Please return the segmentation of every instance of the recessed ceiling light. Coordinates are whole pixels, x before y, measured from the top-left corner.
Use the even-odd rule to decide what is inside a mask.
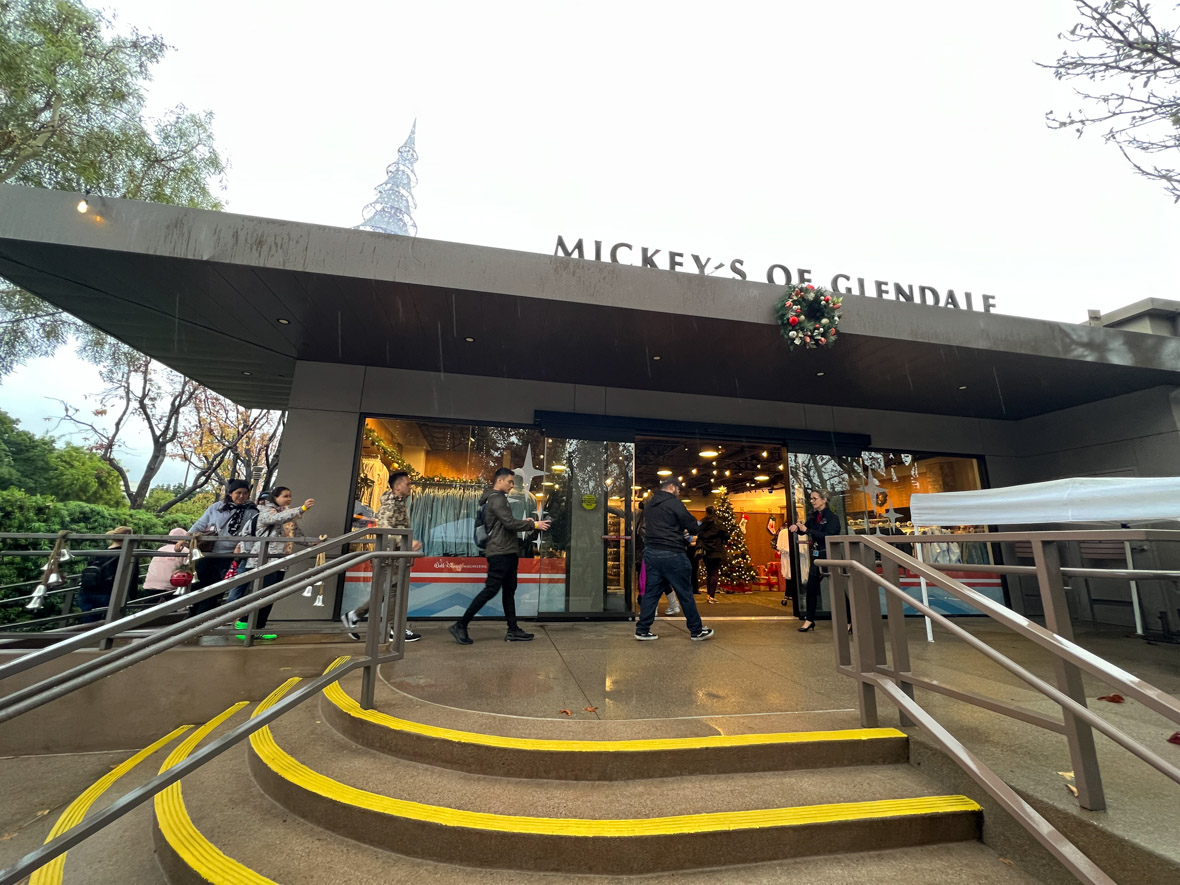
[[[247,371],[243,371],[240,373],[244,376],[251,376],[253,372]]]
[[[659,355],[654,355],[653,357],[652,355],[652,360],[657,361],[661,360],[663,358]]]
[[[691,503],[691,500],[688,498],[682,498],[682,503]]]
[[[712,472],[712,475],[716,476],[718,474],[718,470],[714,469]]]
[[[691,470],[691,474],[695,476],[696,474],[697,476],[698,471],[695,467]]]
[[[657,475],[663,477],[672,475],[672,471],[669,469],[661,469],[657,471]]]
[[[682,482],[684,481],[684,477],[685,476],[681,475],[679,477],[678,475],[678,480]]]
[[[468,336],[464,340],[469,343],[472,343],[476,340],[472,337]]]
[[[768,457],[768,451],[764,450],[761,454],[761,457],[764,459]]]
[[[767,475],[763,474],[759,474],[754,477],[754,480],[760,482],[767,481],[771,478]]]
[[[725,472],[725,476],[730,476],[731,472],[730,470],[726,470]]]
[[[700,451],[699,456],[705,458],[709,459],[716,458],[720,454],[718,450],[709,448],[707,448]]]
[[[721,488],[715,488],[711,490],[712,495],[713,494],[718,494],[716,495],[722,494],[724,490]]]
[[[552,469],[556,472],[561,472],[566,470],[566,465],[560,464],[553,464]]]
[[[965,390],[967,389],[967,385],[962,385],[957,388],[960,390]]]
[[[290,325],[291,323],[290,319],[280,317],[276,319],[278,323],[284,325]]]
[[[817,372],[816,375],[817,377],[821,377],[825,375],[825,372],[824,372],[820,371],[822,372]]]

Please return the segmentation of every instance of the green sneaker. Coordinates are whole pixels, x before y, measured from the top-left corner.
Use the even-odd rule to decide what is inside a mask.
[[[234,629],[241,630],[245,630],[248,626],[248,622],[244,620],[239,620],[234,622]]]
[[[256,637],[256,640],[261,640],[272,641],[278,638],[277,634],[265,634]],[[244,641],[247,637],[243,634],[239,634],[234,638]]]

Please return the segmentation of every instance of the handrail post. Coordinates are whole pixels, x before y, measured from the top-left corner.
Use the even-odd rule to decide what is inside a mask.
[[[1081,807],[1088,810],[1105,810],[1106,804],[1092,728],[1067,709],[1063,709],[1064,727],[1074,772],[1078,800]],[[1056,542],[1033,538],[1032,546],[1037,578],[1048,629],[1071,642],[1074,638],[1060,567],[1060,554]],[[1086,706],[1085,690],[1080,669],[1054,654],[1054,667],[1058,686],[1061,691],[1082,706]]]
[[[851,645],[847,633],[845,602],[848,597],[848,583],[847,570],[839,568],[829,568],[829,593],[836,653],[836,667],[850,667],[852,659],[851,654]],[[829,558],[847,560],[852,558],[849,541],[829,542]]]
[[[869,578],[858,569],[851,574],[851,603],[854,643],[856,650],[856,668],[860,675],[858,679],[858,695],[862,728],[878,728],[879,721],[874,684],[871,677],[875,676],[878,655],[875,647],[875,633],[870,624],[871,606],[870,592],[875,585],[870,586]],[[871,571],[874,567],[874,558],[872,549],[861,543],[856,543],[852,559],[866,565]],[[838,618],[833,602],[833,619]],[[879,620],[879,604],[877,615]]]
[[[103,622],[108,625],[114,621],[119,619],[128,596],[128,570],[135,561],[129,555],[129,549],[135,547],[133,542],[124,541],[120,547],[114,579],[108,602],[106,616]],[[109,637],[100,641],[98,648],[104,651],[113,648],[113,637]]]
[[[914,696],[914,688],[911,683],[904,681],[903,676],[912,674],[903,601],[892,593],[886,593],[886,609],[893,669],[897,686],[903,692],[912,700]],[[894,558],[882,555],[883,578],[895,586],[901,587],[899,564]],[[903,707],[899,707],[900,726],[907,727],[917,725],[907,715]]]
[[[360,703],[361,709],[373,709],[377,671],[378,646],[382,642],[380,631],[385,627],[383,614],[387,593],[383,592],[387,587],[388,560],[382,557],[372,559],[373,565],[371,573],[369,600],[369,615],[366,634],[366,653],[367,661],[362,670],[362,681]],[[375,546],[375,550],[384,551],[392,549],[392,537],[388,534],[381,534]]]
[[[251,647],[254,643],[254,632],[256,628],[258,609],[253,609],[246,615],[247,627],[245,637],[245,647]],[[256,542],[260,545],[256,555],[255,572],[266,564],[269,558],[269,540]],[[265,576],[256,576],[251,581],[250,595],[257,595],[262,588],[262,584],[265,579]],[[249,555],[243,554],[243,564],[249,559]]]

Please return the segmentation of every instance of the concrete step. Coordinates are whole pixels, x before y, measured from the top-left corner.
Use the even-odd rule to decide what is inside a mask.
[[[738,774],[703,774],[619,782],[524,779],[468,774],[397,758],[352,745],[307,707],[290,712],[251,742],[250,767],[262,790],[292,812],[328,830],[397,853],[435,861],[461,861],[472,866],[619,875],[734,864],[840,851],[892,848],[976,839],[980,830],[976,805],[959,797],[940,795],[937,787],[906,764]]]
[[[358,885],[383,885],[390,882],[428,882],[434,885],[557,885],[563,883],[614,885],[635,881],[633,877],[595,875],[576,871],[550,873],[486,867],[481,857],[463,858],[473,866],[427,860],[381,849],[335,835],[298,817],[253,788],[245,754],[230,752],[185,780],[185,799],[194,824],[219,851],[261,878],[235,880],[252,883],[272,882],[293,885],[344,881]],[[857,881],[874,882],[897,881],[913,885],[950,885],[954,883],[1034,883],[979,842],[964,842],[723,866],[718,862],[704,864],[705,868],[651,874],[642,880],[653,885],[836,885]],[[569,859],[572,867],[589,866],[590,855],[612,851],[610,845],[589,843]],[[188,871],[172,869],[172,885],[201,885],[205,882]],[[653,845],[652,852],[667,851]]]
[[[908,761],[908,739],[903,732],[893,728],[800,730],[797,716],[692,718],[631,721],[533,719],[438,707],[379,683],[373,710],[363,710],[355,699],[360,693],[360,673],[351,674],[324,691],[320,704],[321,714],[334,728],[356,744],[402,758],[463,771],[507,777],[585,780],[616,780],[701,774],[784,771],[829,767],[902,763]]]

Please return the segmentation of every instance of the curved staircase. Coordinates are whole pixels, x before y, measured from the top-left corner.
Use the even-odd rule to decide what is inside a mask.
[[[169,883],[251,883],[388,882],[411,878],[441,883],[564,881],[583,875],[628,877],[649,874],[675,881],[837,882],[898,876],[910,882],[1032,882],[978,842],[981,812],[970,798],[946,795],[908,763],[907,737],[895,729],[754,733],[749,718],[724,723],[677,720],[618,722],[532,720],[441,708],[381,686],[376,710],[363,711],[354,699],[356,673],[324,691],[318,708],[308,702],[255,734],[246,753],[233,749],[156,797],[153,833],[160,863]],[[237,704],[192,734],[172,754],[165,767],[188,754],[208,735],[238,723],[249,712]],[[266,709],[299,680],[287,681],[255,709]]]

